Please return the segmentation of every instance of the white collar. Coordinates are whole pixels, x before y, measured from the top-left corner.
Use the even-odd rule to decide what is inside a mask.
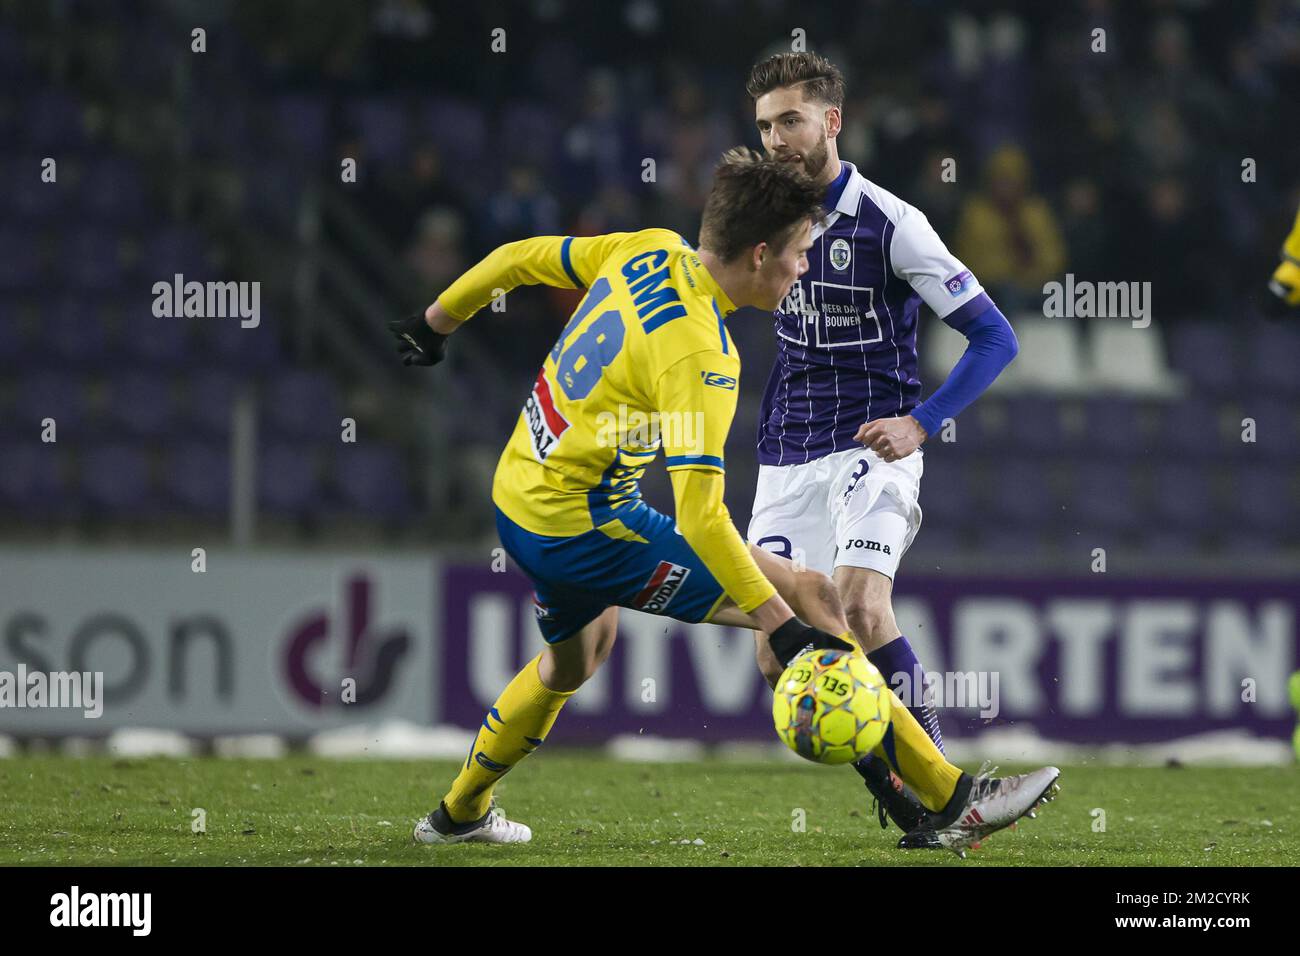
[[[841,161],[843,165],[848,167],[850,173],[835,208],[836,212],[855,217],[859,208],[861,196],[865,190],[866,180],[852,163]]]

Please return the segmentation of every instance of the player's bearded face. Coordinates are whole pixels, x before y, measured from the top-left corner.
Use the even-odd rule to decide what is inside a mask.
[[[804,173],[809,177],[815,180],[820,175],[827,165],[829,155],[827,134],[824,126],[821,130],[819,142],[803,156]]]
[[[766,151],[775,159],[793,164],[809,177],[816,180],[823,174],[829,164],[829,113],[824,104],[804,99],[800,91],[793,88],[779,88],[759,97],[756,103],[756,123]]]

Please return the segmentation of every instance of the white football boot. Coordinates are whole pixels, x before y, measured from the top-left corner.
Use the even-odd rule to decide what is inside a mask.
[[[467,842],[476,842],[496,844],[525,843],[531,840],[532,832],[528,826],[508,820],[504,814],[493,802],[488,813],[480,820],[470,824],[454,824],[442,804],[415,825],[412,838],[416,843],[431,844],[453,844]]]
[[[982,840],[992,833],[1013,825],[1022,817],[1035,818],[1037,806],[1053,799],[1059,791],[1060,769],[1048,766],[1020,776],[994,778],[983,766],[975,777],[964,774],[949,806],[942,811],[930,814],[929,819],[903,837],[897,846],[904,849],[927,848],[948,848],[964,858],[966,849],[978,849]]]

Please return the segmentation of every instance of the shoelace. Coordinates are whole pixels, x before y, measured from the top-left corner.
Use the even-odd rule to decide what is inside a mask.
[[[872,812],[877,813],[881,829],[888,830],[888,819],[887,812],[883,804],[873,794],[872,801]]]

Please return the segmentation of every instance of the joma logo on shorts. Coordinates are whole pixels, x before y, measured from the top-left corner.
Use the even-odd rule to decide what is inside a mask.
[[[844,550],[851,550],[856,549],[880,552],[887,555],[891,554],[891,550],[889,545],[885,545],[879,542],[860,539],[852,539],[844,545]]]
[[[662,613],[672,598],[690,573],[690,569],[667,561],[661,561],[645,586],[633,601],[633,606],[642,611],[657,614]]]

